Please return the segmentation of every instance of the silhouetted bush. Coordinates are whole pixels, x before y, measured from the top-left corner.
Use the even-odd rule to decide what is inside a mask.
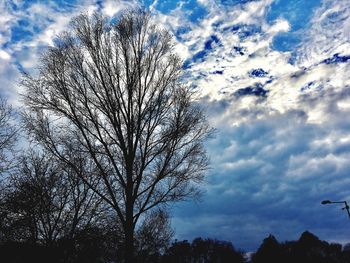
[[[12,263],[21,263],[28,262],[45,263],[49,262],[52,263],[57,263],[62,262],[60,256],[60,250],[57,246],[48,247],[38,244],[20,242],[16,242],[5,242],[0,245],[0,254],[1,262]]]
[[[252,261],[254,263],[267,263],[265,262],[274,263],[285,262],[286,258],[288,257],[285,252],[285,251],[273,235],[269,235],[268,237],[264,239],[262,244],[254,255],[253,254]]]
[[[297,241],[291,241],[280,244],[275,238],[275,237],[271,235],[265,239],[257,251],[252,257],[252,263],[265,263],[267,262],[272,263],[276,262],[291,263],[336,263],[349,262],[349,257],[350,253],[346,250],[342,251],[342,246],[339,244],[330,244],[326,241],[322,241],[317,237],[306,230]]]
[[[115,261],[116,257],[115,252],[116,245],[107,241],[111,239],[107,235],[111,236],[115,233],[106,233],[100,229],[96,228],[89,229],[85,229],[76,235],[75,239],[67,239],[63,238],[56,241],[49,245],[44,245],[39,243],[35,243],[14,241],[2,242],[0,245],[0,262],[13,263],[25,263],[30,262],[41,263],[103,263]]]
[[[209,239],[195,238],[191,244],[186,240],[178,242],[174,242],[170,248],[166,252],[162,259],[162,262],[171,263],[202,263],[206,262],[229,263],[241,263],[245,262],[244,257],[242,252],[236,251],[231,242],[221,241],[213,239]]]

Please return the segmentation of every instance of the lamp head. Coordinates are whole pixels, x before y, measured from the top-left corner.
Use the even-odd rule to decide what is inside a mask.
[[[330,204],[333,203],[329,200],[325,200],[321,202],[321,204],[326,205],[326,204]]]

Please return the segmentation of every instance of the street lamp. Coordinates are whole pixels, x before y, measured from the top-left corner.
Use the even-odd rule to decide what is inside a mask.
[[[346,201],[335,201],[325,200],[320,203],[324,205],[329,204],[336,204],[340,203],[345,205],[342,209],[342,210],[346,210],[349,217],[350,219],[350,215],[349,206]]]

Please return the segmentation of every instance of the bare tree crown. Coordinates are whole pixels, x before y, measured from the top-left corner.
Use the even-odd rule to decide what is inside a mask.
[[[211,130],[202,111],[193,101],[191,89],[178,82],[182,71],[182,62],[173,51],[173,43],[171,33],[158,27],[147,13],[133,10],[121,16],[116,23],[111,23],[105,18],[96,14],[92,16],[80,15],[72,21],[70,30],[60,36],[55,43],[42,57],[39,76],[35,77],[28,75],[24,76],[22,84],[26,89],[24,96],[25,102],[29,109],[25,115],[27,127],[35,139],[74,168],[74,152],[87,154],[95,166],[95,172],[88,175],[99,177],[102,184],[92,189],[114,208],[124,227],[134,228],[138,220],[143,213],[159,205],[192,197],[198,192],[195,184],[201,181],[208,162],[203,143]]]

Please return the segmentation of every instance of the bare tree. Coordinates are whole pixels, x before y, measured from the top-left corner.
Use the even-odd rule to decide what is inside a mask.
[[[166,210],[162,209],[157,209],[145,214],[144,219],[141,225],[137,231],[135,235],[136,243],[136,247],[138,254],[138,262],[157,262],[159,259],[161,254],[164,254],[169,245],[174,234],[173,230],[170,223],[169,215]]]
[[[40,74],[36,77],[26,75],[22,82],[26,90],[24,97],[28,110],[25,117],[28,129],[35,139],[76,170],[77,168],[71,160],[75,153],[82,152],[87,153],[99,171],[90,175],[100,177],[101,183],[98,187],[90,185],[83,176],[82,179],[106,202],[114,209],[122,225],[125,237],[126,261],[133,263],[135,226],[142,214],[160,205],[193,197],[198,194],[197,183],[201,182],[208,163],[203,143],[211,130],[202,111],[194,101],[193,93],[188,87],[178,83],[182,72],[182,62],[173,51],[173,43],[171,34],[153,23],[147,13],[140,11],[131,11],[123,14],[115,24],[96,14],[91,17],[84,15],[77,16],[72,22],[71,30],[63,34],[55,41],[56,45],[48,50],[41,59]]]
[[[15,172],[8,181],[8,186],[3,194],[3,198],[1,202],[0,211],[2,215],[2,226],[0,230],[4,236],[3,240],[22,241],[34,243],[41,243],[50,246],[60,239],[64,238],[72,241],[77,232],[94,224],[94,222],[101,218],[103,209],[100,198],[96,198],[96,195],[77,175],[71,174],[76,172],[65,166],[51,154],[39,153],[30,150],[27,154],[24,154],[19,158],[18,167]],[[87,164],[80,162],[81,171]]]
[[[14,113],[12,108],[7,102],[4,98],[0,98],[0,173],[7,171],[11,164],[11,157],[13,153],[14,145],[18,134],[18,130],[14,124]]]

